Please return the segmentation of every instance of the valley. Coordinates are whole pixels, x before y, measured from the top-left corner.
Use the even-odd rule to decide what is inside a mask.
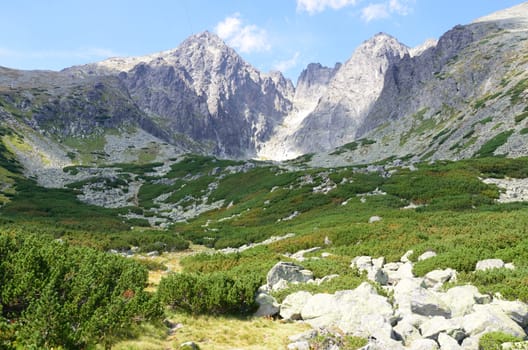
[[[215,34],[207,31],[191,36],[175,49],[138,57],[116,58],[57,71],[23,71],[0,67],[0,349],[430,349],[485,349],[528,348],[528,45],[528,2],[456,27],[416,48],[409,48],[388,34],[380,33],[362,43],[348,60],[331,68],[309,63],[295,85],[279,72],[263,73],[249,64]]]

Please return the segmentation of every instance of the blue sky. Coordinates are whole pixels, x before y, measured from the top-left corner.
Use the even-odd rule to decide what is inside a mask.
[[[20,69],[47,69],[58,70],[73,65],[97,61],[113,56],[128,56],[143,55],[176,47],[190,35],[207,30],[217,33],[249,62],[262,71],[279,69],[295,82],[300,72],[308,63],[317,62],[329,66],[347,60],[359,44],[378,32],[386,32],[412,48],[429,38],[436,38],[457,24],[466,24],[479,17],[524,2],[519,0],[265,0],[43,0],[3,1],[0,13],[0,65]]]

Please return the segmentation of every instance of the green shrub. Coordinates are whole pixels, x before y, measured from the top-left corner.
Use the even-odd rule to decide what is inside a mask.
[[[158,294],[161,301],[171,307],[195,314],[246,314],[254,311],[256,306],[255,301],[255,294],[262,281],[261,277],[254,274],[239,275],[235,277],[223,272],[217,272],[210,274],[192,274],[188,273],[172,274],[162,279],[158,288]]]
[[[524,339],[500,332],[490,332],[485,334],[480,338],[479,343],[479,350],[501,350],[502,348],[501,344],[507,342],[520,342]]]
[[[98,343],[108,346],[120,338],[127,336],[125,330],[141,320],[161,318],[162,313],[161,304],[143,291],[147,281],[147,270],[134,261],[96,251],[91,249],[71,246],[65,243],[31,235],[11,237],[3,234],[0,237],[0,311],[0,320],[8,318],[14,321],[11,327],[15,331],[8,342],[15,342],[24,347],[47,348],[82,348]]]

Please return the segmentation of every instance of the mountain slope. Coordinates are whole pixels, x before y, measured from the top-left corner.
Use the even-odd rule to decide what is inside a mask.
[[[393,156],[426,159],[458,159],[476,156],[500,154],[511,156],[528,155],[528,146],[526,141],[528,101],[526,97],[527,79],[528,2],[510,9],[485,17],[465,26],[456,26],[441,37],[436,46],[430,47],[417,56],[406,55],[386,72],[382,92],[356,130],[356,138],[370,141],[363,145],[356,144],[323,155],[317,156],[317,164],[329,163],[371,162]]]

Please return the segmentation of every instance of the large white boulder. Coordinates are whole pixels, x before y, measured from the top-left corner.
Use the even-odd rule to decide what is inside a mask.
[[[449,307],[437,294],[424,288],[420,288],[412,291],[412,293],[410,296],[410,307],[412,312],[420,315],[427,316],[438,316],[451,317],[451,312]]]
[[[280,315],[283,319],[290,320],[297,320],[301,319],[301,312],[304,306],[312,295],[311,293],[304,291],[301,291],[288,295],[283,301],[280,307]]]
[[[475,312],[465,316],[462,319],[462,327],[464,328],[468,335],[472,336],[488,332],[497,331],[503,332],[518,337],[525,337],[526,334],[522,327],[510,318],[497,306],[485,305],[474,305]]]
[[[473,312],[474,305],[488,303],[492,300],[490,296],[480,294],[477,288],[471,285],[466,285],[462,286],[458,286],[451,288],[445,293],[439,294],[441,298],[449,307],[451,311],[452,317],[464,316]]]
[[[513,320],[523,328],[527,328],[528,324],[528,305],[520,301],[514,301],[498,300],[496,299],[490,304],[496,306],[500,309],[509,317]]]
[[[280,309],[280,306],[275,298],[269,295],[264,293],[259,293],[256,298],[256,302],[259,306],[257,310],[254,315],[258,317],[272,316],[278,314]]]

